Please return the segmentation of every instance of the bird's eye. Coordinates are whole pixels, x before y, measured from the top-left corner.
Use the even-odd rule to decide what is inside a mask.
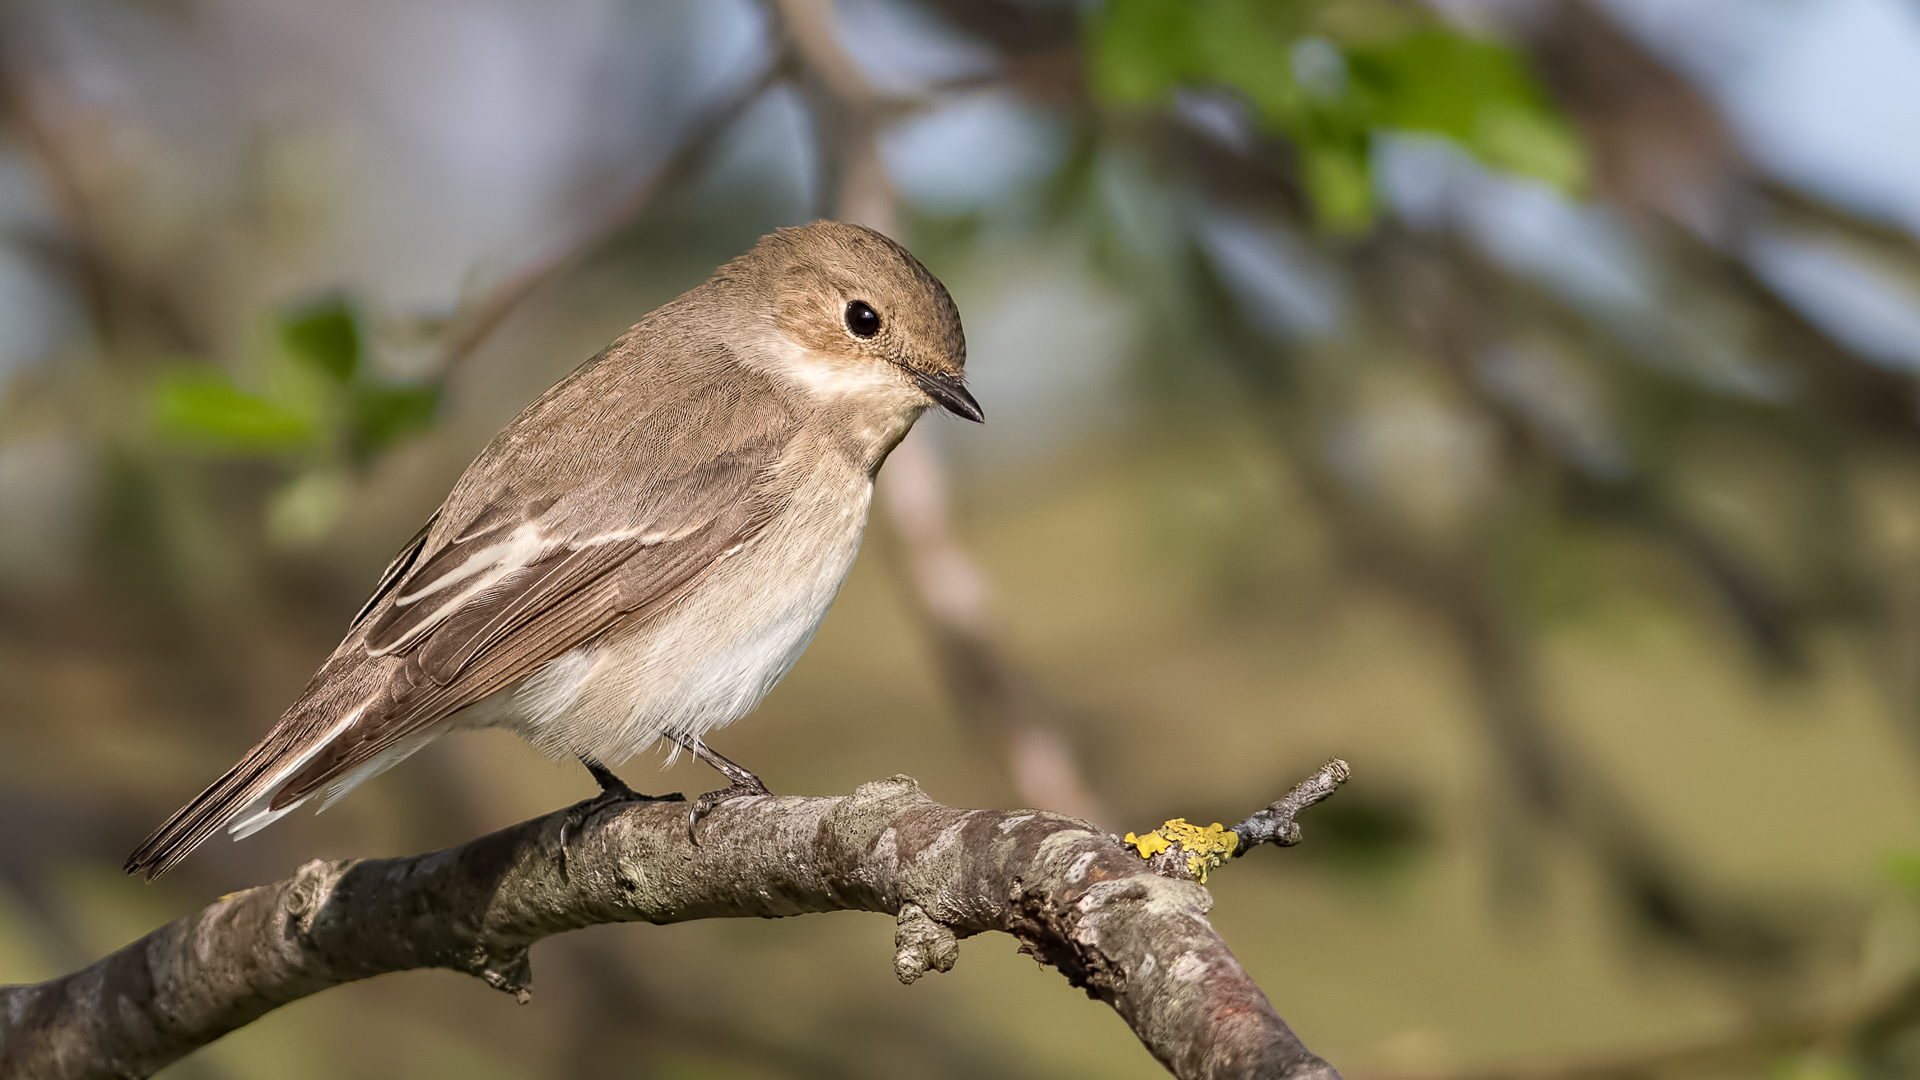
[[[880,316],[866,301],[856,300],[848,304],[845,313],[845,322],[849,330],[858,337],[871,338],[879,331],[881,324]]]

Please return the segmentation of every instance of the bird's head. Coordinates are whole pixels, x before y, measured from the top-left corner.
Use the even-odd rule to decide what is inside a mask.
[[[803,227],[778,229],[721,274],[746,280],[772,300],[772,322],[782,338],[804,352],[793,373],[824,393],[852,392],[898,393],[977,423],[985,419],[981,408],[964,386],[965,342],[959,314],[944,285],[902,246],[869,227],[819,220]]]

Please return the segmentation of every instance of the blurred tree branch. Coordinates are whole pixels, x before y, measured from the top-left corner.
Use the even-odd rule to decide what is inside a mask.
[[[910,434],[890,456],[881,495],[902,546],[912,608],[921,621],[950,695],[962,717],[974,731],[1001,747],[1016,794],[1030,804],[1106,825],[1114,820],[1082,775],[1072,747],[1062,731],[1061,709],[995,640],[984,573],[953,535],[945,471],[922,430]],[[833,34],[834,7],[826,0],[776,0],[769,6],[791,37],[817,122],[819,152],[840,219],[866,225],[890,236],[899,236],[898,198],[881,165],[878,143],[879,127],[890,114],[925,102],[890,98],[876,91]]]
[[[513,311],[545,285],[564,278],[641,217],[660,195],[693,172],[749,109],[790,71],[791,51],[780,47],[764,68],[700,110],[684,124],[666,160],[576,236],[499,283],[459,319],[440,359],[440,369],[446,370],[462,363],[492,335]]]
[[[895,972],[903,983],[954,966],[959,938],[993,930],[1010,934],[1032,955],[1115,1009],[1158,1060],[1179,1078],[1338,1078],[1337,1072],[1302,1046],[1204,917],[1212,902],[1178,847],[1151,861],[1083,822],[1043,812],[958,810],[928,799],[910,778],[895,777],[838,797],[766,797],[731,801],[702,822],[700,844],[689,844],[682,804],[650,802],[596,818],[561,841],[571,811],[557,811],[448,850],[406,858],[311,863],[283,882],[230,895],[79,971],[45,983],[0,989],[0,1073],[58,1079],[142,1077],[286,1003],[339,984],[393,971],[438,967],[468,973],[526,1001],[531,980],[529,946],[546,937],[591,925],[864,910],[897,917]],[[1226,847],[1237,855],[1260,843],[1298,840],[1293,814],[1330,793],[1347,773],[1334,761],[1245,824],[1245,843]]]
[[[1515,826],[1538,822],[1576,839],[1594,855],[1616,900],[1637,925],[1719,967],[1730,983],[1751,994],[1764,974],[1777,978],[1790,968],[1801,940],[1751,907],[1708,890],[1664,847],[1595,761],[1570,739],[1542,692],[1530,628],[1514,602],[1516,570],[1497,541],[1537,493],[1610,488],[1618,513],[1672,548],[1715,587],[1768,661],[1792,654],[1792,613],[1756,574],[1653,497],[1659,489],[1630,472],[1617,483],[1584,476],[1542,439],[1521,439],[1526,425],[1478,379],[1475,364],[1520,319],[1515,287],[1458,244],[1427,238],[1386,223],[1372,236],[1339,251],[1369,327],[1381,330],[1375,348],[1399,346],[1428,364],[1440,383],[1511,439],[1504,464],[1512,480],[1467,514],[1456,535],[1438,539],[1378,505],[1330,465],[1325,449],[1326,417],[1353,367],[1325,376],[1338,390],[1273,379],[1249,361],[1244,378],[1278,453],[1285,456],[1335,538],[1341,564],[1391,590],[1441,629],[1471,687],[1493,768],[1506,796],[1496,850],[1507,886],[1531,879],[1528,834]],[[1256,153],[1233,154],[1172,128],[1149,133],[1192,149],[1179,157],[1207,195],[1225,205],[1271,204],[1290,184],[1283,163]],[[1226,342],[1227,349],[1265,360],[1250,334]],[[1231,298],[1211,294],[1204,302],[1232,307]]]
[[[1543,630],[1528,606],[1528,568],[1513,556],[1539,522],[1576,523],[1589,533],[1624,525],[1654,541],[1714,596],[1769,675],[1794,674],[1811,664],[1802,643],[1821,615],[1856,618],[1869,585],[1845,544],[1845,465],[1891,443],[1911,452],[1912,376],[1869,363],[1815,327],[1749,266],[1742,245],[1782,207],[1779,193],[1753,185],[1715,109],[1587,3],[1535,4],[1524,34],[1549,85],[1591,136],[1601,194],[1623,206],[1651,265],[1647,275],[1745,359],[1785,374],[1779,399],[1738,395],[1650,350],[1547,286],[1538,270],[1502,262],[1459,221],[1382,222],[1354,241],[1318,229],[1297,194],[1301,175],[1286,140],[1249,126],[1241,142],[1211,134],[1176,107],[1148,115],[1116,109],[1106,138],[1148,157],[1209,208],[1231,208],[1239,218],[1285,222],[1299,249],[1321,258],[1353,307],[1335,342],[1276,334],[1195,225],[1188,240],[1195,267],[1179,310],[1233,311],[1241,318],[1202,348],[1175,334],[1181,348],[1223,359],[1334,535],[1339,562],[1388,587],[1432,618],[1471,680],[1495,773],[1508,793],[1507,825],[1538,822],[1577,838],[1593,855],[1621,906],[1637,926],[1711,964],[1753,1005],[1805,961],[1812,930],[1708,885],[1626,799],[1552,706],[1534,655]],[[1367,381],[1392,378],[1459,419],[1460,428],[1494,432],[1486,486],[1453,533],[1440,539],[1415,529],[1331,458],[1329,436],[1368,412]],[[1686,438],[1721,430],[1748,432],[1807,463],[1834,502],[1814,530],[1834,552],[1805,583],[1789,580],[1697,514],[1680,483]],[[1533,336],[1591,359],[1607,399],[1619,406],[1620,468],[1610,473],[1572,459],[1530,416],[1489,386],[1488,357]],[[1844,214],[1800,212],[1843,232]],[[1911,244],[1885,234],[1867,239],[1902,252]],[[1676,343],[1707,355],[1718,341]]]
[[[0,41],[0,122],[15,129],[47,187],[60,230],[57,235],[31,234],[18,237],[22,250],[32,253],[69,284],[86,307],[92,329],[109,355],[138,343],[191,353],[205,348],[209,337],[202,320],[187,299],[187,283],[140,266],[125,254],[101,219],[87,175],[70,144],[78,108],[59,85],[28,62],[22,29],[8,26],[13,32]]]

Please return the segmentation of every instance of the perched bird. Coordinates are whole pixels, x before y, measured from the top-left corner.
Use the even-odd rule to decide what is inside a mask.
[[[750,712],[803,652],[849,571],[865,528],[875,471],[929,406],[978,422],[984,415],[963,384],[965,349],[959,314],[944,286],[899,244],[863,226],[823,221],[770,234],[699,286],[659,308],[519,414],[467,468],[441,506],[389,566],[342,641],[280,721],[233,767],[164,823],[127,860],[127,872],[157,876],[222,828],[246,837],[324,791],[323,806],[449,731],[504,727],[551,754],[579,756],[603,787],[589,807],[638,797],[606,768],[665,738],[719,769],[731,783],[696,800],[688,824],[726,798],[768,792],[756,776],[705,747],[703,735]]]

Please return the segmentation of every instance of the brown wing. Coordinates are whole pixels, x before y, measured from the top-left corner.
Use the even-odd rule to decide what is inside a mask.
[[[770,468],[786,448],[794,425],[772,394],[741,393],[738,384],[716,389],[655,422],[694,421],[698,426],[661,450],[666,459],[637,464],[631,472],[564,487],[536,483],[526,495],[511,487],[467,516],[467,522],[437,546],[424,542],[414,553],[415,566],[399,575],[367,615],[359,644],[369,658],[404,657],[358,721],[330,741],[274,794],[272,809],[291,804],[371,760],[403,738],[503,689],[618,623],[669,601],[762,527],[781,502],[769,492]]]
[[[262,826],[284,808],[371,761],[403,739],[518,681],[625,619],[642,619],[669,603],[778,513],[787,496],[774,472],[797,426],[774,388],[688,327],[642,325],[527,408],[467,469],[444,505],[392,563],[342,642],[292,708],[239,762],[161,825],[127,860],[128,872],[162,873],[223,826],[242,818]]]
[[[387,567],[372,593],[353,617],[348,624],[349,631],[356,629],[379,603],[389,595],[393,588],[410,570],[424,547],[430,532],[439,519],[441,511],[437,509],[403,547]]]

